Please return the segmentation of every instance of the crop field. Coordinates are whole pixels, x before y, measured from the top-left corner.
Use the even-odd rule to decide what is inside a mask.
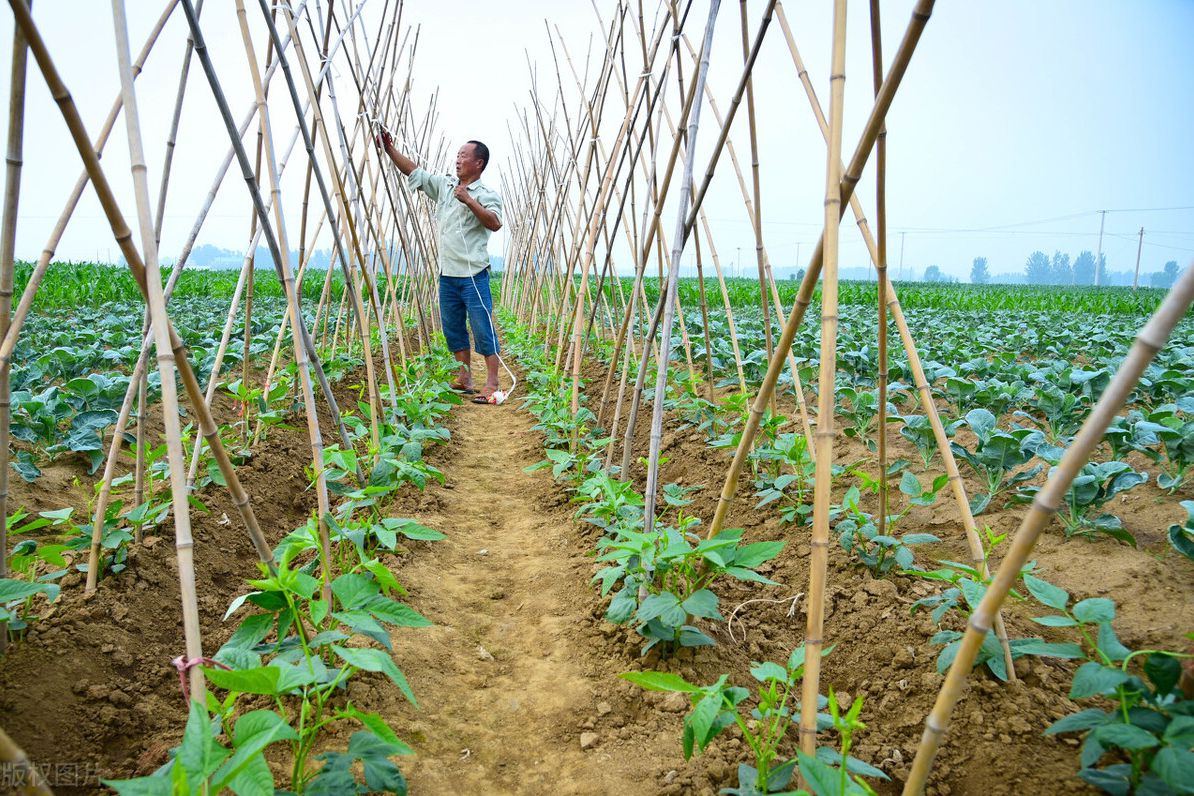
[[[1074,49],[1070,9],[1038,8],[1029,27],[995,4],[955,4],[939,23],[930,0],[792,5],[779,3],[166,3],[158,17],[125,0],[68,14],[13,0],[4,210],[0,212],[0,796],[346,796],[367,793],[604,796],[1181,796],[1194,793],[1194,268],[1182,116],[1151,112],[1151,83],[1171,87],[1188,60],[1186,8],[1083,8],[1082,48]],[[1089,82],[1133,124],[1129,180],[1116,124],[1049,125],[1023,109],[1096,119],[1099,110],[1075,105]],[[1123,56],[1091,82],[1084,65],[1080,91],[1058,63],[1086,65],[1090,39],[1111,37]],[[845,47],[846,33],[866,25],[870,46]],[[888,132],[902,164],[893,168],[889,225]],[[1011,101],[1000,82],[1028,68]]]
[[[507,310],[502,327],[528,384],[518,399],[536,416],[541,462],[524,466],[539,479],[545,510],[563,500],[591,581],[582,626],[594,632],[607,675],[596,678],[596,696],[614,707],[590,728],[621,724],[619,743],[656,745],[688,757],[660,792],[697,792],[729,782],[740,759],[772,777],[787,747],[785,705],[803,663],[790,628],[801,614],[815,473],[788,367],[750,455],[726,530],[699,544],[767,362],[763,321],[748,285],[730,284],[732,314],[709,312],[707,348],[698,286],[682,284],[684,333],[676,332],[664,412],[659,509],[651,532],[643,530],[644,458],[631,461],[628,481],[615,479],[626,443],[598,409],[615,329],[594,333],[581,412],[569,411],[566,373],[550,363],[557,350]],[[906,776],[919,725],[988,581],[980,565],[998,566],[1024,511],[1110,382],[1142,322],[1164,295],[1075,291],[1047,310],[1037,291],[1006,287],[981,290],[898,284],[926,377],[982,538],[983,561],[971,561],[959,508],[905,352],[891,352],[881,414],[874,285],[849,283],[844,291],[834,421],[846,437],[834,454],[833,541],[829,580],[831,643],[823,673],[843,711],[823,718],[843,739],[850,770],[882,793]],[[10,651],[0,667],[10,717],[36,699],[36,721],[69,723],[84,704],[98,711],[100,729],[54,734],[72,750],[103,749],[92,764],[105,775],[142,773],[166,751],[155,739],[180,729],[167,666],[151,663],[152,649],[172,636],[146,630],[147,612],[168,610],[169,581],[158,568],[171,524],[164,444],[149,441],[142,500],[136,500],[132,452],[119,462],[99,542],[100,592],[81,601],[105,448],[137,358],[140,321],[128,272],[102,266],[62,264],[56,291],[43,291],[14,353],[12,455],[9,580],[4,580]],[[1030,781],[1057,787],[1118,770],[1101,755],[1068,741],[1105,721],[1089,672],[1113,678],[1142,650],[1190,651],[1188,582],[1194,571],[1194,321],[1187,316],[1159,352],[1048,528],[1005,613],[1012,672],[994,635],[982,649],[959,740],[941,754],[953,787],[969,793],[982,766],[1000,766],[1013,793]],[[411,360],[399,421],[382,428],[383,444],[364,491],[351,488],[357,455],[326,447],[329,486],[340,499],[332,522],[340,552],[359,561],[330,585],[349,605],[328,645],[357,671],[387,671],[385,663],[334,642],[346,628],[384,642],[377,621],[413,628],[430,625],[421,613],[374,590],[347,597],[351,573],[371,573],[382,586],[415,546],[445,538],[421,512],[442,488],[457,398],[448,388],[444,354]],[[263,385],[286,307],[276,280],[265,276],[254,283],[251,333],[245,341],[243,318],[231,325],[216,392],[221,435],[263,516],[295,528],[275,544],[277,561],[301,560],[319,547],[310,492],[285,488],[312,475],[292,465],[302,404],[287,356]],[[291,655],[251,641],[283,619],[270,591],[310,587],[255,580],[257,612],[221,646],[207,675],[216,687],[259,694],[251,671],[285,670]],[[201,382],[211,378],[233,284],[228,274],[206,273],[179,282],[175,319]],[[1166,742],[1157,720],[1186,687],[1176,656],[1173,678],[1154,660],[1149,680],[1122,681],[1108,693],[1134,710],[1132,723]],[[202,451],[191,497],[200,549],[232,550],[221,472]],[[323,358],[355,444],[368,443],[368,413],[360,353],[340,350]],[[227,556],[208,553],[202,610],[219,638],[219,617],[244,601]],[[80,623],[106,625],[90,653],[47,680],[30,679]],[[803,384],[816,383],[818,334],[807,328],[793,344],[791,362]],[[632,705],[661,690],[689,693],[695,712],[644,714]],[[413,699],[420,686],[394,667],[390,682]],[[754,705],[753,683],[763,685],[755,720],[745,724],[739,703]],[[157,412],[161,384],[149,378],[146,413]],[[724,706],[704,725],[697,711],[706,698]],[[124,637],[140,635],[148,652],[129,654]],[[881,415],[887,432],[882,475],[877,451]],[[988,760],[977,749],[989,736],[1000,741]],[[803,394],[815,428],[815,390]],[[640,426],[630,449],[637,454],[647,441]],[[410,717],[385,715],[399,734]],[[403,640],[388,645],[402,660]],[[191,458],[194,431],[183,434]]]

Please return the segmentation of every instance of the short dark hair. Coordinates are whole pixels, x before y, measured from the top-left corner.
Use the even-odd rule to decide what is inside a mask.
[[[471,140],[466,143],[474,145],[474,155],[482,160],[482,171],[486,167],[490,159],[490,155],[488,147],[480,141],[475,140]]]

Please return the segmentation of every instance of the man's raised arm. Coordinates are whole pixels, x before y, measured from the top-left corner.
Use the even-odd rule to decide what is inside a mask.
[[[399,152],[394,145],[392,135],[383,129],[378,134],[374,140],[377,144],[391,159],[402,174],[409,175],[417,168],[417,164]]]

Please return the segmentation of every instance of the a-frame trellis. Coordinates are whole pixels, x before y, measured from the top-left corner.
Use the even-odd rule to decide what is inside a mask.
[[[849,162],[841,161],[846,0],[835,2],[829,112],[823,113],[780,2],[766,2],[752,46],[745,0],[740,3],[744,67],[724,119],[718,116],[720,133],[699,188],[691,188],[697,117],[708,60],[709,28],[705,32],[696,74],[683,75],[698,60],[694,51],[682,59],[680,46],[693,3],[662,2],[653,34],[648,35],[640,7],[619,4],[605,41],[605,58],[592,85],[578,86],[590,124],[568,139],[541,126],[539,135],[527,127],[518,168],[526,186],[513,191],[524,203],[519,215],[529,221],[509,243],[505,301],[522,323],[543,323],[557,339],[556,367],[570,362],[574,413],[578,412],[580,363],[590,342],[598,305],[590,290],[589,273],[603,225],[621,224],[624,211],[610,202],[610,185],[628,158],[621,196],[638,196],[645,206],[629,247],[635,281],[619,322],[596,330],[611,343],[613,353],[596,413],[597,423],[622,443],[621,477],[628,477],[633,457],[638,406],[653,357],[657,367],[646,477],[644,524],[651,529],[659,464],[659,444],[671,349],[671,319],[684,316],[676,292],[681,253],[699,215],[710,251],[714,245],[702,204],[724,145],[729,149],[754,235],[768,370],[754,399],[707,534],[711,537],[722,529],[753,444],[818,283],[821,287],[821,349],[817,385],[834,385],[836,360],[838,224],[850,205],[878,276],[879,419],[878,472],[887,469],[886,407],[889,314],[897,329],[944,464],[973,564],[985,577],[989,575],[964,484],[895,289],[887,277],[885,191],[885,118],[934,6],[932,0],[918,1],[898,49],[884,72],[880,41],[879,2],[870,0],[875,102]],[[762,238],[751,68],[773,15],[778,18],[798,76],[827,144],[824,229],[778,339],[774,341],[768,313],[782,316]],[[1015,677],[1006,631],[998,609],[1041,526],[1100,437],[1118,402],[1091,415],[1089,436],[1081,436],[1028,521],[1013,556],[1010,552],[974,620],[933,715],[905,793],[923,791],[933,752],[983,638],[991,628],[1002,645],[1008,677]],[[819,693],[829,521],[835,390],[820,389],[814,433],[808,420],[797,369],[789,363],[816,470],[803,703],[814,704]],[[642,67],[634,81],[621,78],[624,114],[605,160],[604,177],[588,178],[599,129],[591,120],[595,108],[604,108],[610,70],[625,74],[627,61]],[[588,221],[583,263],[576,279],[573,262],[553,233],[571,202]],[[1160,345],[1189,302],[1192,278],[1186,278],[1142,336],[1144,349]],[[660,220],[680,154],[685,153],[676,230],[664,280]],[[751,144],[751,192],[728,141],[729,128],[745,95]],[[877,229],[873,234],[854,190],[871,155],[877,150]],[[660,298],[653,309],[636,303],[654,244],[659,244]],[[559,160],[570,168],[583,148],[587,157],[575,193],[561,181],[549,182]],[[682,107],[675,122],[653,87],[662,88],[674,74]],[[810,755],[815,747],[815,714],[803,711],[800,748]],[[666,118],[672,137],[670,151],[647,145]],[[639,355],[636,385],[625,395],[636,338]],[[627,15],[636,24],[638,53],[622,34]],[[645,185],[635,193],[634,163],[644,161]],[[734,318],[718,263],[719,281],[731,330]],[[672,53],[659,63],[661,37],[671,34]],[[618,391],[611,427],[604,424],[615,384]],[[565,358],[563,326],[572,323],[572,341]],[[561,80],[556,104],[567,109],[567,88]],[[1141,368],[1142,353],[1135,353],[1123,369]],[[608,250],[601,279],[615,272]],[[686,333],[682,339],[690,371],[693,359]],[[741,356],[735,345],[734,354],[743,391]],[[708,329],[702,272],[701,309]],[[611,470],[614,445],[610,446],[604,467]],[[629,405],[626,429],[620,427],[625,403]],[[710,26],[720,4],[710,3]],[[700,238],[694,241],[700,263]]]
[[[372,449],[377,450],[378,428],[394,405],[406,367],[406,317],[417,316],[413,331],[424,346],[436,328],[423,307],[436,296],[431,208],[415,199],[380,161],[373,140],[379,123],[417,140],[423,152],[432,140],[432,110],[421,116],[412,109],[409,85],[417,38],[401,25],[402,3],[386,0],[378,30],[366,31],[361,16],[363,1],[339,12],[305,0],[294,5],[243,2],[207,13],[225,15],[217,24],[238,26],[244,45],[255,100],[238,124],[222,94],[220,74],[204,46],[203,0],[168,0],[135,61],[131,56],[122,1],[112,3],[122,87],[94,143],[45,45],[27,0],[10,0],[15,30],[6,196],[0,266],[0,437],[0,511],[7,515],[9,372],[18,336],[44,278],[53,278],[50,262],[86,186],[93,185],[115,237],[146,301],[143,347],[112,434],[96,507],[87,590],[95,589],[100,536],[126,429],[136,432],[136,501],[142,501],[148,439],[159,430],[147,429],[145,384],[151,350],[156,349],[161,381],[186,644],[186,660],[203,657],[195,599],[187,496],[200,454],[198,443],[188,469],[181,444],[175,374],[181,379],[185,399],[264,566],[274,569],[273,554],[222,442],[210,406],[243,299],[246,355],[252,309],[253,257],[260,239],[265,241],[286,294],[288,311],[278,332],[267,381],[279,365],[281,343],[290,327],[316,477],[324,565],[328,565],[328,531],[322,519],[330,509],[322,459],[323,434],[316,409],[317,396],[326,402],[343,448],[353,448],[320,360],[339,344],[357,347],[365,361]],[[254,204],[245,260],[225,324],[211,379],[204,390],[170,321],[168,303],[234,157]],[[24,75],[27,50],[57,102],[85,167],[11,317],[15,233],[22,160]],[[163,286],[157,261],[171,168],[193,57],[200,68],[203,88],[216,98],[230,144],[169,279]],[[151,203],[138,115],[136,80],[171,16],[184,16],[189,29],[156,205]],[[126,121],[137,205],[138,236],[134,238],[98,158],[122,111]],[[300,137],[307,157],[298,262],[290,262],[291,240],[283,223],[283,198],[279,181]],[[333,258],[318,306],[303,307],[299,285],[325,223],[332,239]],[[270,109],[279,102],[292,109],[298,123],[287,137],[270,125]],[[332,78],[339,69],[351,76],[356,90],[342,112]],[[333,268],[343,276],[345,304],[337,312],[330,289]],[[313,183],[319,192],[320,219],[309,225],[309,193]],[[259,14],[267,36],[254,42],[249,16]],[[189,666],[191,690],[202,692],[202,673]],[[390,362],[390,335],[395,336],[402,367]],[[268,86],[281,74],[285,86],[267,100]],[[253,160],[245,136],[257,139],[257,158]],[[0,568],[5,558],[4,529],[0,527]],[[304,313],[312,311],[317,323],[309,326]],[[442,165],[442,151],[427,164]],[[359,463],[356,478],[366,480]]]

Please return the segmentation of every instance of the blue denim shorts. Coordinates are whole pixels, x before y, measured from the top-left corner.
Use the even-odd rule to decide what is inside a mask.
[[[455,352],[469,350],[469,328],[471,328],[476,352],[483,356],[497,354],[500,350],[495,331],[496,327],[492,320],[492,299],[489,283],[490,271],[487,269],[472,277],[461,277],[439,276],[439,285],[441,323],[449,350]]]

